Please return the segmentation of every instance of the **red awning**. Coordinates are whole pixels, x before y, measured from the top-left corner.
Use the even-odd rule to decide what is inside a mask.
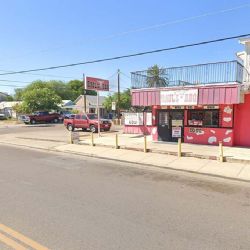
[[[226,86],[207,87],[199,88],[198,100],[198,104],[201,105],[207,105],[226,104],[235,104],[240,103],[240,87],[236,85],[233,86],[225,87]]]
[[[212,86],[198,87],[198,105],[208,105],[229,104],[236,104],[240,103],[240,85],[218,86],[214,85]],[[132,90],[132,106],[146,106],[161,105],[160,98],[160,92],[161,90],[165,91],[170,90],[178,90],[178,88],[162,88],[160,89],[140,89]]]

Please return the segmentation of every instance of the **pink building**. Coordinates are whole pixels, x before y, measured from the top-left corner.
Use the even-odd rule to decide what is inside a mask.
[[[125,123],[124,132],[129,133],[152,134],[153,140],[174,142],[181,138],[183,142],[191,143],[216,145],[221,141],[228,146],[250,146],[250,90],[249,63],[250,39],[245,39],[240,42],[246,46],[246,50],[240,53],[242,61],[232,61],[168,68],[164,69],[162,74],[158,78],[148,74],[148,71],[132,72],[132,106],[143,112],[125,114]]]

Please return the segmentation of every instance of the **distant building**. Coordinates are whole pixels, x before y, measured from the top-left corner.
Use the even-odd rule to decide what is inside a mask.
[[[65,109],[74,109],[74,105],[75,105],[73,101],[69,100],[62,100],[62,102],[60,106],[59,104],[60,108]]]
[[[17,114],[16,113],[13,109],[14,106],[21,103],[20,101],[2,101],[4,102],[0,102],[0,113],[3,114],[7,117],[17,118]]]
[[[86,96],[86,112],[89,113],[97,113],[96,107],[97,105],[97,96],[87,95]],[[85,106],[84,95],[80,95],[75,101],[75,104],[74,109],[84,112],[85,110]],[[105,98],[104,96],[99,96],[99,101],[100,115],[103,116],[107,115],[107,111],[105,109],[103,105]]]

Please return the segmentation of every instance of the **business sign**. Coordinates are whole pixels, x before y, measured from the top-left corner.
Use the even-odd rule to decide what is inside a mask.
[[[143,113],[124,113],[124,117],[125,125],[143,125]]]
[[[172,137],[175,138],[181,138],[181,129],[183,128],[179,127],[172,127]]]
[[[161,91],[160,94],[160,104],[163,105],[172,105],[176,106],[189,105],[197,105],[198,101],[198,89],[182,89],[184,90],[166,91]]]
[[[85,84],[85,88],[88,90],[105,91],[109,91],[109,81],[107,80],[91,77],[86,77]]]

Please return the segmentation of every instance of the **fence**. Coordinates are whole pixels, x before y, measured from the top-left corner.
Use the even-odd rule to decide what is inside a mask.
[[[249,75],[244,67],[237,61],[230,61],[224,62],[211,63],[179,67],[175,67],[160,69],[158,75],[148,70],[144,71],[131,72],[131,78],[132,88],[138,89],[141,88],[162,87],[181,86],[191,85],[206,84],[231,83],[235,82],[239,83],[243,82],[247,74],[249,78]]]

